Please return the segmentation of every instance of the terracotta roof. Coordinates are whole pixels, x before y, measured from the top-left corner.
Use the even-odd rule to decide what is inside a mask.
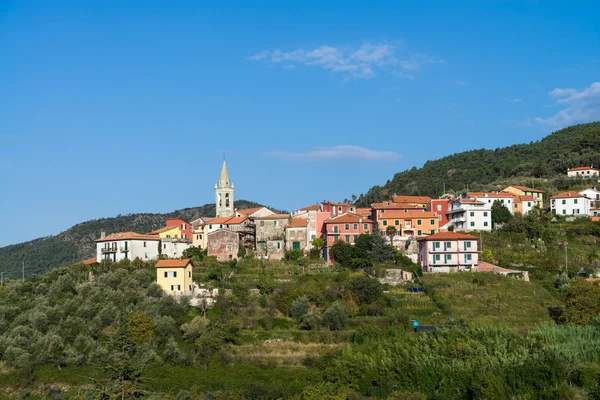
[[[567,192],[561,193],[550,198],[553,198],[551,199],[570,198],[587,198],[587,197],[577,192],[573,191],[571,191]]]
[[[133,232],[121,232],[119,233],[115,233],[111,234],[99,239],[95,240],[95,242],[101,242],[121,240],[147,240],[160,241],[159,237],[155,235],[144,234],[140,234]]]
[[[384,202],[380,203],[374,203],[372,204],[372,208],[377,209],[417,209],[417,208],[421,209],[423,207],[416,206],[416,204],[414,203],[401,203],[387,202]]]
[[[367,223],[371,224],[373,222],[363,217],[361,217],[351,212],[347,212],[342,214],[328,219],[324,221],[324,224],[333,223]]]
[[[462,203],[480,204],[486,204],[478,200],[474,199],[461,198],[459,199],[453,200]]]
[[[531,188],[524,186],[512,185],[508,187],[512,187],[520,190],[526,192],[536,192],[543,193],[543,190],[532,188]]]
[[[467,195],[471,198],[509,198],[507,197],[513,198],[517,195],[514,194],[509,192],[468,192]]]
[[[382,214],[378,219],[382,220],[385,219],[420,219],[437,218],[438,214],[434,212],[425,212],[411,211],[407,212],[399,211],[393,211],[387,212]]]
[[[320,208],[321,207],[320,204],[314,204],[300,209],[299,211],[318,211]]]
[[[97,262],[97,261],[96,257],[91,257],[91,258],[83,260],[82,263],[85,265],[89,265]]]
[[[147,234],[151,235],[155,235],[172,230],[176,229],[180,229],[179,228],[178,226],[171,226],[169,227],[164,227],[154,231],[153,231]]]
[[[430,197],[426,196],[420,196],[400,195],[394,195],[392,199],[393,202],[400,203],[414,203],[425,204],[432,200]]]
[[[355,213],[360,216],[367,217],[372,215],[372,209],[370,208],[356,208]]]
[[[515,202],[531,201],[535,201],[535,199],[530,195],[515,195]]]
[[[343,206],[354,207],[354,205],[350,203],[339,203],[327,201],[324,201],[323,204],[328,204],[336,206]]]
[[[224,224],[226,223],[230,220],[234,218],[233,216],[229,216],[227,217],[221,217],[215,218],[208,222],[203,225],[206,225]]]
[[[253,214],[261,210],[266,207],[254,207],[256,208],[252,208],[246,209],[236,210],[236,212],[242,215],[248,216]]]
[[[580,166],[582,167],[577,167],[569,169],[568,171],[574,171],[591,170],[600,171],[599,169],[595,168],[592,166]]]
[[[181,259],[174,259],[158,260],[156,264],[155,263],[155,268],[175,268],[179,267],[183,268],[187,267],[188,264],[190,264],[190,259],[183,259],[179,258]]]
[[[462,240],[466,239],[471,240],[475,240],[479,238],[471,235],[461,233],[453,232],[439,232],[432,235],[423,238],[417,239],[420,240],[430,241],[435,240],[456,240],[460,239]]]
[[[240,224],[248,219],[248,217],[247,216],[244,216],[240,217],[233,217],[229,219],[226,223],[228,225],[233,225]]]
[[[171,221],[175,220],[180,221],[184,223],[189,224],[189,222],[186,222],[188,221],[181,219],[183,218],[168,218],[166,219],[167,221],[171,220]]]
[[[255,217],[256,220],[273,219],[289,219],[290,215],[288,214],[273,214],[271,215],[259,217]]]
[[[296,219],[292,219],[292,221],[286,225],[286,228],[306,228],[308,224],[308,220],[303,218],[294,218]]]

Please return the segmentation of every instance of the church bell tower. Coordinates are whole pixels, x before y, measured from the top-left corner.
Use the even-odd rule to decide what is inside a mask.
[[[234,212],[234,186],[231,182],[228,173],[225,157],[224,158],[218,183],[215,185],[216,199],[216,217],[226,217],[233,216]]]

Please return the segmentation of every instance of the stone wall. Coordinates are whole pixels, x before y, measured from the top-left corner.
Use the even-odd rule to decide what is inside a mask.
[[[225,229],[221,229],[208,234],[208,242],[207,247],[208,251],[207,255],[216,257],[218,261],[228,261],[233,259],[237,259],[237,255],[239,250],[240,242],[239,233]]]

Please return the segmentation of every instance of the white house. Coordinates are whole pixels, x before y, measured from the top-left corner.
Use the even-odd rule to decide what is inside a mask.
[[[123,232],[106,235],[102,231],[100,239],[96,239],[96,258],[97,262],[106,261],[118,262],[125,259],[133,260],[139,258],[144,261],[158,258],[159,253],[160,239],[157,235],[145,235],[132,232]]]
[[[516,201],[515,197],[516,197],[513,193],[505,192],[468,192],[466,198],[475,199],[481,202],[486,203],[492,205],[495,201],[499,201],[513,214],[515,213],[516,205],[515,206]]]
[[[590,215],[590,199],[584,195],[574,191],[570,191],[551,197],[551,211],[557,215],[572,216],[586,216]]]
[[[162,238],[160,243],[161,247],[161,254],[170,258],[183,258],[183,251],[191,247],[192,247],[192,241],[188,239],[166,238]]]
[[[591,187],[580,191],[577,193],[579,193],[586,196],[587,197],[592,201],[600,201],[600,191],[596,190],[596,188],[595,187]]]
[[[492,230],[491,215],[491,204],[482,202],[474,199],[461,198],[450,201],[449,208],[446,213],[448,218],[448,226],[451,225],[457,230]]]
[[[581,166],[583,167],[578,167],[570,169],[569,169],[567,173],[569,178],[570,177],[587,178],[596,177],[600,176],[600,169],[595,168],[592,166]]]
[[[479,254],[477,237],[461,233],[453,232],[441,232],[422,238],[418,239],[419,251],[419,260],[424,272],[456,272],[470,269],[476,267],[478,263]]]

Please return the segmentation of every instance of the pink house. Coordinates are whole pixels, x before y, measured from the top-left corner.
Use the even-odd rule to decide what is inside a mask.
[[[440,232],[433,235],[418,239],[419,249],[419,259],[424,272],[456,272],[466,270],[470,270],[478,265],[478,238],[474,236],[466,234],[453,232]]]

